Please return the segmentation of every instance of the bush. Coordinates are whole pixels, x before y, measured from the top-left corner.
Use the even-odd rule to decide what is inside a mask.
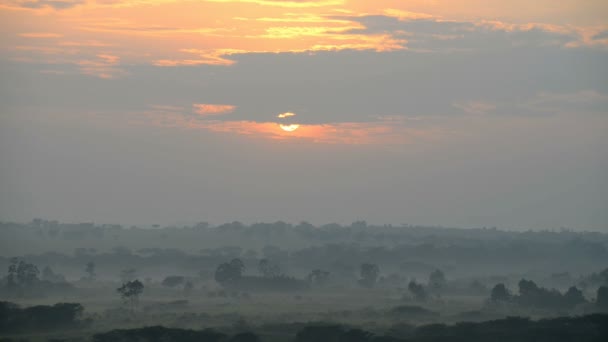
[[[9,332],[35,331],[55,330],[80,327],[87,322],[80,320],[84,309],[82,305],[77,303],[59,303],[52,306],[43,305],[28,307],[23,309],[13,303],[7,302],[0,302],[0,332],[6,333]]]

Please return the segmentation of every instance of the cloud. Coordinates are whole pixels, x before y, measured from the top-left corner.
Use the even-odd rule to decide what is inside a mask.
[[[203,120],[193,120],[187,119],[182,116],[175,116],[170,119],[165,115],[161,118],[152,119],[156,124],[160,126],[188,129],[206,130],[219,133],[234,134],[255,138],[275,140],[296,141],[305,141],[324,144],[370,145],[379,144],[405,144],[414,142],[420,139],[435,139],[441,136],[437,128],[412,128],[392,122],[374,122],[370,123],[352,122],[346,122],[309,125],[300,125],[296,130],[286,131],[281,128],[281,124],[274,122],[259,122],[243,120],[235,121]]]
[[[539,92],[532,98],[520,105],[520,106],[533,112],[544,113],[567,113],[594,112],[605,113],[608,106],[608,94],[600,92],[590,89],[567,93],[558,93],[546,91]]]
[[[231,105],[219,104],[193,104],[194,110],[197,114],[206,116],[213,115],[219,115],[231,113],[236,109],[236,106]]]
[[[185,66],[207,65],[228,66],[233,64],[236,62],[225,57],[244,51],[231,49],[208,50],[192,49],[181,49],[180,51],[184,53],[197,55],[197,59],[192,59],[188,58],[184,59],[164,59],[156,60],[153,64],[156,66],[166,67]]]
[[[582,38],[576,28],[554,25],[532,24],[513,24],[497,21],[453,21],[422,16],[411,15],[411,18],[405,17],[397,12],[386,12],[386,15],[370,15],[350,17],[354,21],[359,22],[363,27],[345,32],[349,34],[389,34],[397,38],[407,37],[407,48],[428,52],[433,51],[468,50],[472,49],[485,50],[501,48],[525,47],[560,46],[567,47],[578,41],[583,42]],[[342,16],[336,18],[349,18]]]
[[[46,32],[30,32],[28,33],[20,33],[19,36],[27,38],[60,38],[64,36],[62,34]]]
[[[85,3],[85,0],[1,0],[0,4],[10,7],[17,7],[33,9],[50,8],[57,10],[61,10],[71,8]]]
[[[602,31],[598,33],[594,35],[593,35],[592,39],[597,40],[601,40],[608,39],[608,31]]]
[[[285,113],[280,114],[276,117],[279,118],[287,118],[292,117],[297,115],[295,113],[287,112]]]
[[[205,114],[201,116],[193,116],[184,111],[181,106],[169,105],[158,105],[148,106],[148,110],[133,112],[129,116],[128,124],[139,125],[149,125],[166,128],[208,131],[223,134],[230,134],[257,139],[276,140],[298,142],[298,141],[322,144],[366,145],[376,145],[380,144],[397,145],[442,139],[447,135],[431,120],[418,119],[413,121],[402,117],[379,118],[369,122],[331,122],[320,124],[286,124],[276,121],[259,121],[235,119],[215,119],[212,115],[218,115],[231,110],[236,106],[222,105],[194,104],[195,111],[201,111]],[[286,131],[285,127],[291,128]]]
[[[104,79],[111,79],[125,74],[126,73],[123,69],[117,68],[118,63],[119,65],[120,57],[108,54],[98,54],[95,59],[88,59],[77,62],[77,64],[82,74],[93,76]]]
[[[346,2],[343,0],[208,0],[209,2],[230,3],[249,3],[256,4],[264,6],[283,7],[290,8],[306,8],[323,7],[343,5]]]

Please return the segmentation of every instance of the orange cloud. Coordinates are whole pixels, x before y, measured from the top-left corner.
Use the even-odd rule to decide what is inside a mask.
[[[32,32],[28,33],[20,33],[19,36],[29,38],[59,38],[64,36],[61,34],[56,33],[36,32]]]
[[[232,3],[251,3],[259,5],[268,6],[280,7],[295,8],[307,8],[322,7],[342,5],[346,2],[343,0],[321,0],[323,1],[315,0],[273,0],[208,0],[209,2]]]
[[[568,43],[567,47],[594,46],[604,48],[608,45],[608,39],[593,39],[599,30],[606,30],[606,19],[599,14],[608,7],[604,0],[589,0],[583,4],[577,0],[562,0],[559,6],[554,6],[554,0],[539,0],[531,6],[529,1],[515,0],[517,4],[495,0],[413,0],[409,1],[389,0],[220,0],[194,1],[160,0],[92,0],[38,1],[0,0],[0,20],[3,24],[3,31],[0,35],[0,50],[12,60],[55,63],[70,63],[78,66],[100,54],[109,54],[120,57],[120,62],[127,64],[148,64],[165,67],[205,65],[230,66],[236,63],[230,56],[243,53],[264,53],[332,51],[346,50],[393,51],[407,48],[405,36],[383,31],[365,30],[365,25],[356,20],[360,16],[383,15],[405,20],[420,20],[465,21],[501,30],[532,29],[536,27],[555,32],[573,32],[580,38]],[[48,55],[53,48],[60,50],[54,53],[64,57],[60,60]],[[52,39],[32,39],[65,37],[63,43]],[[17,46],[33,46],[28,50],[17,50]],[[449,35],[438,35],[434,38],[451,39]],[[61,49],[67,46],[71,48],[68,53],[62,53]]]
[[[233,112],[236,108],[236,106],[230,105],[207,104],[194,104],[193,106],[195,112],[201,115],[220,115],[229,113]]]
[[[190,123],[188,128],[203,129],[215,132],[229,133],[276,140],[298,140],[329,144],[405,144],[421,138],[431,138],[439,133],[431,129],[410,128],[404,125],[385,122],[372,122],[368,123],[352,122],[305,125],[300,125],[296,130],[288,131],[282,129],[278,123],[270,122],[234,121],[205,121],[207,122]]]
[[[279,118],[286,118],[296,116],[296,114],[295,113],[287,112],[285,113],[280,114],[276,117]]]
[[[81,60],[77,63],[79,66],[80,70],[83,74],[97,77],[105,79],[109,79],[114,78],[125,73],[124,70],[117,67],[120,57],[108,54],[100,54],[94,59]]]

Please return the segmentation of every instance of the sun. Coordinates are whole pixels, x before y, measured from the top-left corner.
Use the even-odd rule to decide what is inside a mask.
[[[291,124],[287,125],[283,124],[279,124],[280,128],[284,131],[288,132],[292,132],[298,129],[301,126],[298,124]]]

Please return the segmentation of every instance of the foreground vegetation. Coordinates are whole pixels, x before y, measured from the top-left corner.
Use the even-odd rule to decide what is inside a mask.
[[[75,225],[37,220],[27,224],[0,223],[1,241],[19,240],[20,250],[0,249],[0,265],[6,272],[0,275],[0,340],[7,341],[290,341],[604,341],[608,308],[608,235],[598,233],[579,233],[563,230],[551,232],[505,232],[493,229],[455,229],[403,226],[369,226],[363,221],[347,226],[331,225],[316,227],[303,223],[295,226],[280,222],[247,226],[235,223],[213,227],[202,223],[194,226],[144,228],[86,224]]]
[[[246,342],[277,341],[314,342],[318,341],[337,342],[393,342],[492,341],[534,342],[543,341],[562,342],[560,341],[595,342],[604,341],[608,336],[608,314],[596,314],[579,317],[563,317],[534,321],[527,318],[513,317],[483,322],[461,322],[450,325],[437,323],[416,326],[405,323],[394,324],[390,329],[379,332],[371,332],[352,326],[323,323],[295,323],[197,330],[155,326],[126,329],[117,329],[105,332],[93,332],[87,329],[91,322],[87,320],[81,320],[82,308],[80,304],[58,304],[51,306],[39,306],[22,309],[13,304],[2,302],[0,306],[0,333],[28,332],[17,337],[7,337],[0,339],[4,342],[15,341],[45,340],[42,333],[64,337],[49,337],[47,341],[142,342]]]

